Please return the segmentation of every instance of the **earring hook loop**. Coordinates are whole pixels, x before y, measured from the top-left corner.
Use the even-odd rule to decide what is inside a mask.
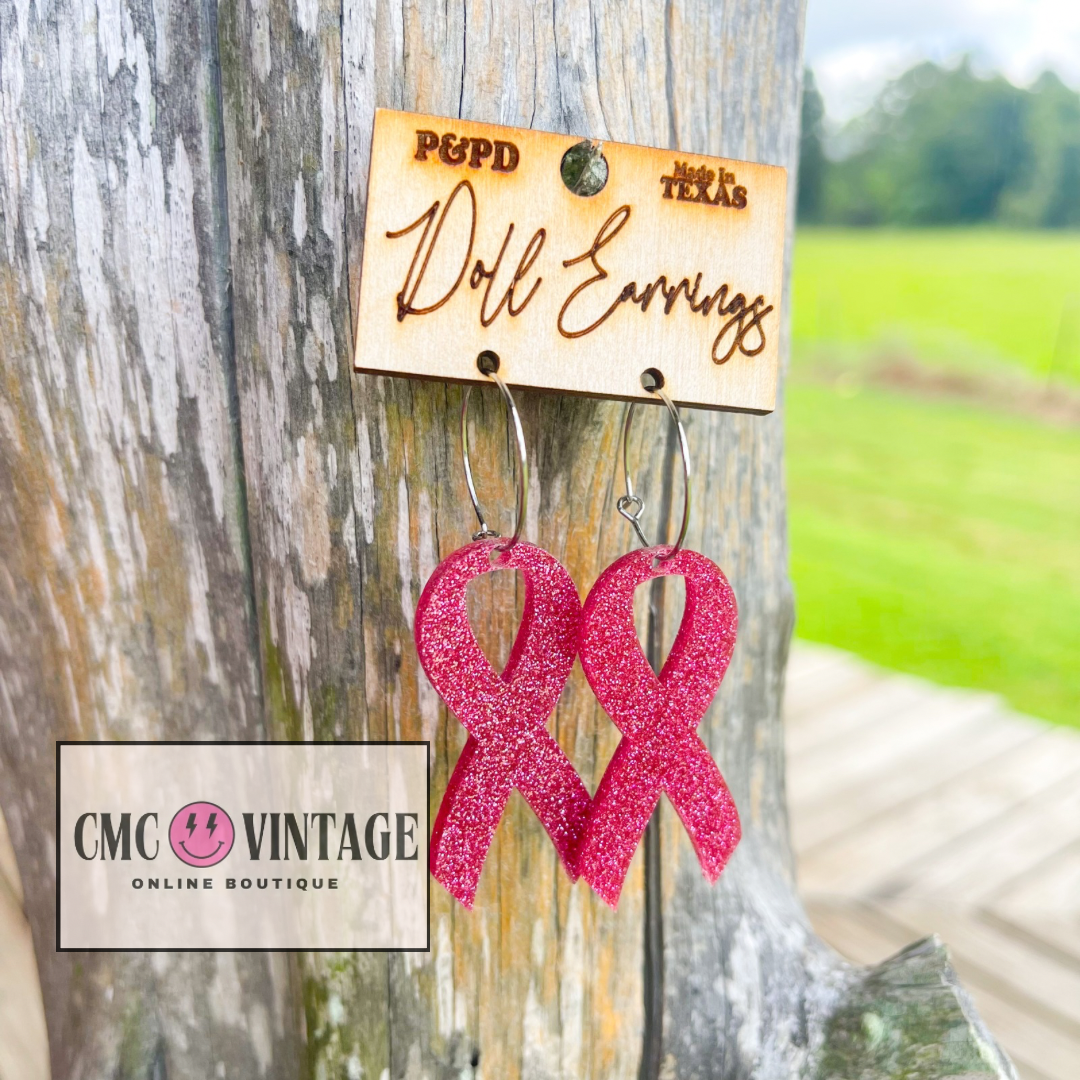
[[[513,429],[518,459],[515,526],[512,535],[502,544],[497,545],[497,550],[504,552],[509,550],[520,541],[527,509],[528,469],[526,446],[519,413],[509,389],[497,373],[500,365],[498,354],[486,349],[477,356],[477,368],[496,384],[507,408],[509,426]],[[461,425],[462,459],[468,491],[480,528],[471,538],[475,541],[491,538],[501,538],[502,534],[490,528],[477,493],[470,462],[468,426],[468,408],[473,387],[467,386],[463,396],[461,410]]]
[[[664,560],[674,557],[682,549],[688,529],[691,509],[691,467],[687,435],[678,409],[663,387],[663,376],[651,369],[642,375],[642,385],[648,392],[660,397],[677,429],[683,469],[684,487],[683,513],[679,532],[675,544]],[[629,464],[628,449],[629,434],[636,402],[630,402],[624,415],[621,439],[623,473],[626,491],[616,502],[617,511],[630,523],[644,548],[651,546],[643,530],[640,520],[645,508],[643,499],[635,493]]]

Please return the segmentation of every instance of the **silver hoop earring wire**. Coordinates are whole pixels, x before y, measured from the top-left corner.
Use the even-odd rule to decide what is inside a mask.
[[[678,409],[661,384],[647,385],[643,376],[643,384],[648,392],[655,394],[661,399],[676,426],[680,447],[684,480],[684,496],[682,520],[678,536],[672,550],[663,560],[674,557],[682,548],[688,529],[691,506],[691,472],[688,442],[685,429]],[[622,428],[621,447],[625,492],[617,501],[618,512],[629,522],[644,547],[651,546],[642,528],[640,519],[644,511],[644,502],[634,491],[628,457],[628,438],[636,402],[631,402],[627,407]]]
[[[477,368],[496,384],[506,405],[508,413],[508,426],[512,428],[516,445],[518,463],[517,474],[516,518],[513,534],[503,543],[496,546],[498,551],[507,551],[520,541],[527,508],[528,466],[525,440],[518,410],[509,389],[497,373],[500,365],[499,357],[494,352],[484,351],[477,357]],[[462,401],[461,422],[462,459],[468,491],[480,528],[471,538],[475,541],[483,539],[502,537],[500,533],[490,528],[476,490],[470,462],[468,426],[468,409],[472,389],[470,385],[465,390]]]

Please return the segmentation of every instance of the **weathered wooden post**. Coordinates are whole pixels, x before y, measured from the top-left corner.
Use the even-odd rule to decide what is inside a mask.
[[[410,628],[419,588],[438,560],[471,531],[457,460],[457,387],[352,375],[351,364],[371,124],[378,104],[795,166],[801,73],[801,0],[571,4],[268,0],[65,0],[0,3],[0,193],[4,243],[0,399],[0,795],[23,875],[45,1000],[56,1077],[595,1077],[690,1078],[1011,1075],[932,942],[867,974],[844,965],[811,935],[795,895],[784,802],[780,696],[794,610],[786,570],[781,418],[697,413],[689,421],[701,485],[691,542],[725,566],[738,594],[743,626],[733,665],[702,732],[741,805],[745,839],[717,888],[704,884],[687,840],[665,808],[636,863],[617,914],[563,877],[536,821],[516,795],[501,825],[473,913],[434,890],[431,955],[59,954],[54,951],[53,744],[57,738],[431,738],[437,799],[464,738],[419,672]],[[520,394],[535,465],[533,532],[586,586],[630,541],[608,497],[621,407],[609,402]],[[592,787],[617,739],[576,671],[553,725]],[[666,514],[674,458],[657,409],[636,432],[641,476]],[[480,422],[484,483],[497,490],[509,461],[500,412]],[[652,616],[651,635],[671,634],[671,596]],[[504,654],[512,627],[494,624],[485,635]]]

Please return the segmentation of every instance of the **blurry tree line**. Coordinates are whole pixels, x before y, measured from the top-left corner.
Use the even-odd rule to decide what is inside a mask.
[[[869,110],[837,131],[827,131],[824,105],[811,71],[806,72],[803,106],[798,208],[800,222],[846,225],[922,225],[993,222],[1014,227],[1080,227],[1080,94],[1068,88],[1054,73],[1046,72],[1028,89],[1017,87],[1001,76],[979,77],[966,60],[953,69],[928,62],[916,66],[888,85]]]

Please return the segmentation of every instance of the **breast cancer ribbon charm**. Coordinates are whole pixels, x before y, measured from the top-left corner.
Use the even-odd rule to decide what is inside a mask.
[[[742,836],[736,806],[719,770],[696,731],[723,678],[735,643],[738,618],[734,593],[720,569],[701,553],[664,546],[635,551],[619,558],[601,574],[584,602],[579,656],[593,693],[623,735],[595,795],[579,852],[578,872],[609,905],[616,906],[629,865],[661,793],[666,792],[691,838],[706,878],[714,882]],[[684,615],[674,645],[658,678],[640,648],[633,617],[633,599],[636,586],[660,575],[682,575],[687,583]]]
[[[472,907],[483,863],[510,793],[516,787],[526,799],[548,833],[567,871],[576,880],[575,860],[590,801],[586,787],[545,725],[570,674],[577,650],[581,607],[576,587],[565,568],[546,551],[522,541],[501,552],[504,541],[494,538],[477,541],[454,552],[438,566],[424,589],[415,614],[415,639],[421,665],[444,702],[469,733],[440,807],[430,842],[430,869],[435,878],[468,909]],[[503,673],[495,673],[473,635],[466,608],[466,588],[471,579],[500,568],[520,569],[526,582],[523,618]]]

